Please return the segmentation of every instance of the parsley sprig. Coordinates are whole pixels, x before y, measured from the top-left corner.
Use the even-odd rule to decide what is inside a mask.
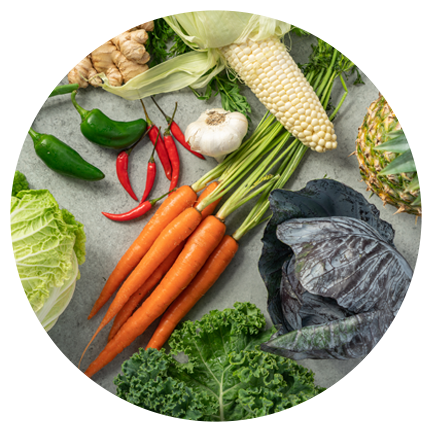
[[[236,111],[245,115],[250,122],[249,112],[251,114],[251,107],[245,96],[240,93],[240,85],[238,80],[234,74],[227,70],[228,71],[223,71],[214,77],[208,84],[204,92],[200,93],[193,89],[191,89],[198,99],[203,100],[208,100],[220,93],[222,106],[226,111]]]

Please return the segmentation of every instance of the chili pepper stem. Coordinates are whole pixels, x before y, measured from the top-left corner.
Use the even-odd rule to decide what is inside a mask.
[[[163,195],[159,197],[149,201],[152,207],[156,202],[157,202],[168,195],[169,194],[175,191],[178,188],[174,188]]]
[[[156,150],[157,142],[156,140],[156,145],[154,145],[152,151],[148,162],[150,163],[154,163],[155,162],[154,158],[154,154]]]
[[[40,134],[30,127],[29,132],[28,132],[32,139],[35,140],[40,139],[38,138],[42,135]]]
[[[71,99],[74,106],[80,115],[82,119],[83,120],[84,120],[86,116],[89,112],[90,111],[86,110],[79,105],[76,101],[76,98],[77,90],[74,90],[71,94]]]
[[[172,121],[172,118],[171,118],[165,114],[165,113],[157,103],[153,96],[151,96],[151,98],[154,103],[160,111],[165,118],[169,125]]]
[[[144,104],[141,98],[140,101],[143,108],[145,115],[148,126],[148,129],[150,129],[150,128],[153,124],[153,123],[150,119],[147,112]]]
[[[170,121],[168,123],[168,131],[171,127],[172,123],[174,119],[175,114],[177,110],[177,105],[178,107],[177,101],[175,104],[175,108],[172,116]]]
[[[129,156],[131,153],[131,152],[144,137],[149,133],[150,129],[147,129],[141,136],[132,146],[125,150],[123,151],[126,152]]]

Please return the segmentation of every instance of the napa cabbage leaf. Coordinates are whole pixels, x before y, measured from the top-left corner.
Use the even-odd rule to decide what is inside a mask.
[[[24,291],[35,313],[46,331],[52,328],[69,303],[73,295],[76,283],[80,275],[78,266],[85,262],[85,247],[86,237],[83,224],[75,220],[74,216],[65,209],[61,209],[52,194],[47,190],[30,190],[20,187],[26,183],[25,176],[21,175],[15,177],[19,184],[14,182],[13,190],[19,190],[11,199],[10,219],[13,250],[18,271]]]

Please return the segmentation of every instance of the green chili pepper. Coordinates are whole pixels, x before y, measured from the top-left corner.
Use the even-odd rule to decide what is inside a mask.
[[[76,151],[54,136],[46,134],[41,134],[30,128],[29,133],[34,143],[35,152],[49,168],[58,173],[63,175],[91,181],[102,180],[105,176],[99,169],[85,161]]]
[[[71,93],[73,91],[78,89],[79,85],[77,84],[65,84],[67,85],[62,85],[55,87],[55,88],[51,93],[49,96],[49,98],[55,96]]]
[[[137,141],[143,135],[147,127],[147,123],[143,118],[128,122],[120,122],[112,120],[101,111],[99,109],[95,109],[88,111],[79,106],[75,100],[76,90],[71,95],[72,102],[80,115],[82,119],[80,127],[83,135],[90,141],[99,145],[115,149],[123,149],[128,147]]]

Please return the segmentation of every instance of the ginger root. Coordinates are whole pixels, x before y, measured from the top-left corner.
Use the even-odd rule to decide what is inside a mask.
[[[78,83],[80,88],[87,88],[89,83],[96,87],[102,85],[102,80],[97,75],[98,72],[96,70],[93,66],[90,56],[90,54],[81,61],[69,72],[68,77],[69,83]]]
[[[107,42],[95,50],[84,59],[73,69],[69,72],[68,77],[69,83],[78,83],[80,88],[85,88],[90,84],[96,87],[100,86],[102,82],[101,78],[97,75],[101,73],[105,74],[110,85],[115,86],[120,86],[128,81],[135,76],[147,70],[149,65],[145,64],[150,60],[150,56],[145,48],[145,44],[148,39],[148,31],[154,30],[154,22],[150,21],[140,25],[120,34]]]

